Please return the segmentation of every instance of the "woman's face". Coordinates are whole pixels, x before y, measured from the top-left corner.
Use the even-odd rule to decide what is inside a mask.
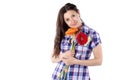
[[[73,10],[69,10],[65,13],[64,14],[64,20],[67,25],[72,28],[74,28],[78,27],[82,25],[82,22],[80,18],[80,14]]]

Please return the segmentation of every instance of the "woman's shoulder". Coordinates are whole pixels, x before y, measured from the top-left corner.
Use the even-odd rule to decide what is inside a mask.
[[[92,35],[93,34],[99,34],[96,30],[86,25],[83,26],[83,31],[87,33]]]

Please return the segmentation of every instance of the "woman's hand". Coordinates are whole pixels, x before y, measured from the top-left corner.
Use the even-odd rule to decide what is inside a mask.
[[[58,57],[55,57],[51,56],[51,60],[54,64],[55,63],[62,61],[62,59],[66,59],[72,56],[74,56],[75,52],[74,54],[74,51],[69,50],[69,51],[64,52],[66,53],[60,53]]]
[[[71,57],[63,58],[62,57],[62,61],[67,65],[71,65],[75,64],[75,63],[77,59],[73,56],[69,56]]]
[[[67,65],[73,65],[75,60],[77,59],[75,57],[74,59],[75,52],[70,50],[68,51],[67,51],[64,53],[60,54],[60,57],[63,62]]]
[[[61,59],[66,59],[70,57],[74,56],[75,52],[74,54],[74,51],[69,50],[64,53],[61,53],[60,56]]]

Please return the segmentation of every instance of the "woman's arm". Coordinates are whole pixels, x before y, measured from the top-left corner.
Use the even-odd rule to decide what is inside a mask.
[[[94,58],[93,59],[85,60],[79,60],[73,57],[68,58],[66,59],[62,59],[63,61],[64,62],[68,65],[77,64],[85,66],[92,66],[101,65],[102,63],[102,48],[100,43],[98,46],[96,46],[93,50]]]
[[[51,60],[53,63],[57,63],[62,60],[60,58],[60,54],[59,53],[58,57],[53,56],[53,52],[51,56]]]
[[[65,58],[73,57],[75,53],[73,51],[69,50],[64,53],[61,53],[57,56],[59,57],[52,56],[53,54],[52,52],[51,59],[51,60],[53,63],[57,63],[58,62],[63,60],[61,59],[67,59]]]
[[[53,63],[57,63],[61,61],[62,60],[58,57],[54,58],[56,57],[51,57],[51,60]]]
[[[92,66],[101,65],[102,63],[102,48],[100,44],[93,49],[94,58],[89,60],[77,60],[76,59],[75,64],[78,64],[86,66]]]

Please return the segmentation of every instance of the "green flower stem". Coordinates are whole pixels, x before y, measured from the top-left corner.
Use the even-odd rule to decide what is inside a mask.
[[[69,66],[67,65],[66,65],[60,74],[58,78],[58,80],[60,80],[62,75],[63,75],[63,77],[64,79],[62,80],[66,80],[66,78]]]
[[[60,80],[63,73],[64,73],[64,69],[60,74],[58,78],[58,80]]]
[[[67,79],[66,75],[67,76],[69,66],[67,64],[65,67],[65,71],[64,80],[65,80]]]
[[[63,74],[63,80],[66,80],[67,79],[67,75],[69,66],[67,65],[65,65],[64,69],[63,69],[58,78],[58,80],[60,80]],[[73,33],[71,43],[72,43],[70,49],[70,50],[74,51],[75,49],[75,45],[78,44],[74,42],[75,36]]]

